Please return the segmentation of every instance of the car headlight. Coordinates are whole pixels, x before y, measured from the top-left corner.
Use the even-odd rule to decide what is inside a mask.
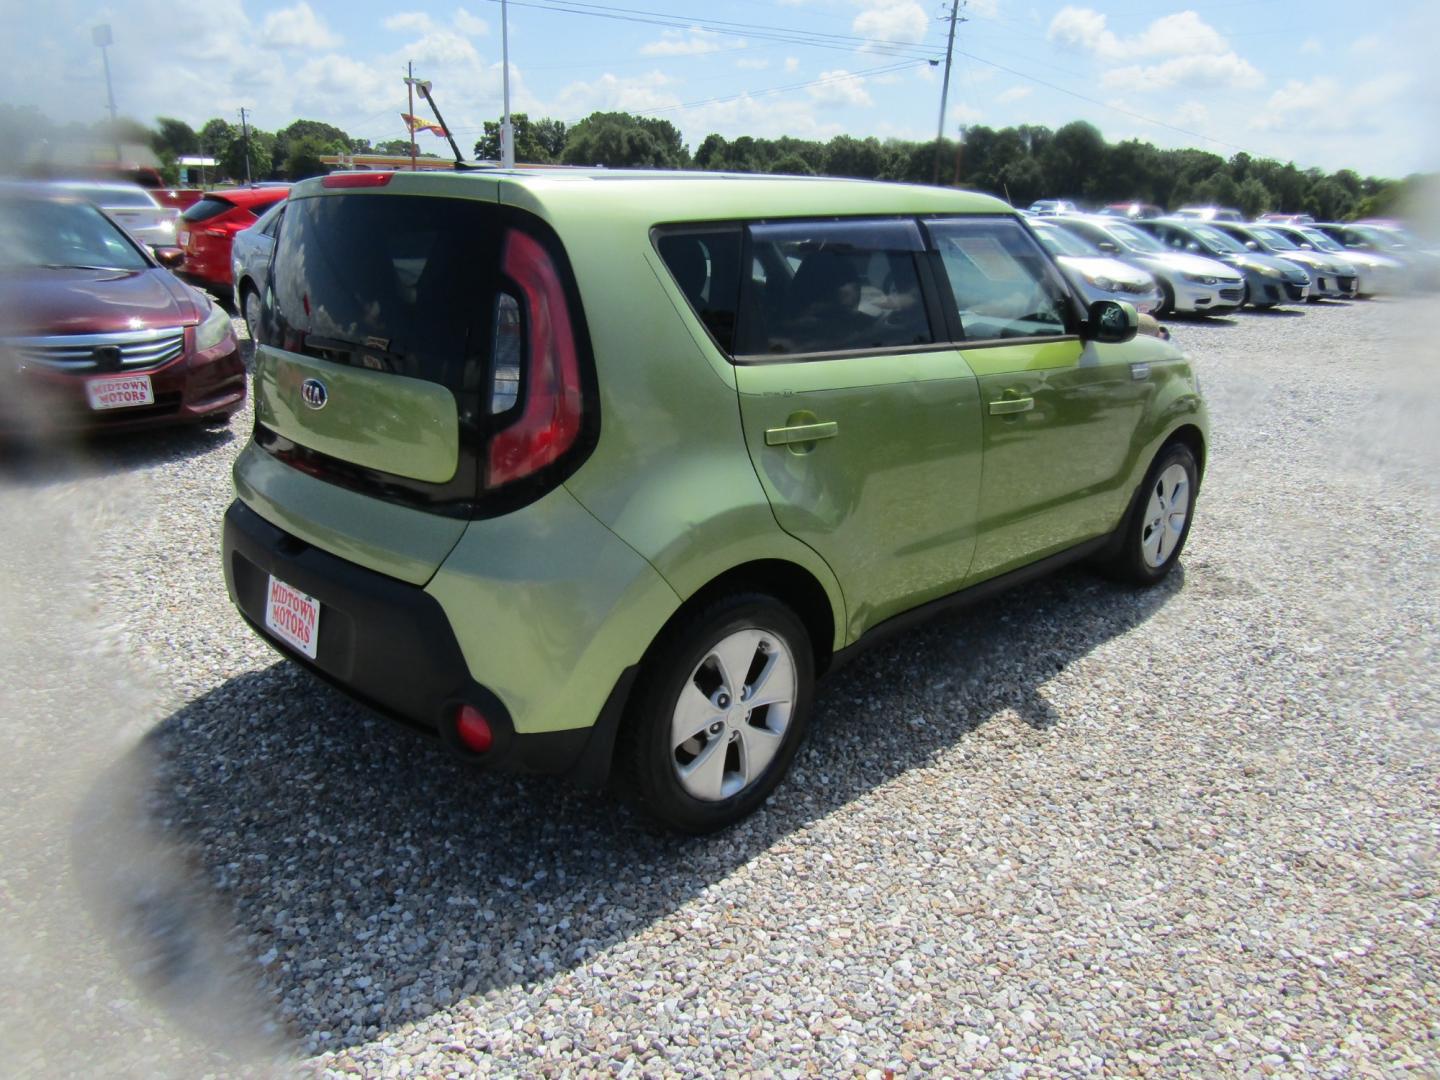
[[[1088,282],[1096,288],[1105,291],[1114,291],[1115,284],[1113,280],[1102,275],[1087,275],[1084,276]]]
[[[202,351],[212,348],[221,343],[231,328],[230,316],[217,305],[212,304],[208,313],[196,329],[196,350]]]
[[[1183,280],[1198,284],[1214,286],[1218,281],[1217,277],[1196,273],[1187,273],[1182,273]]]
[[[1265,277],[1272,278],[1280,278],[1284,276],[1281,271],[1273,267],[1261,264],[1247,264],[1247,268],[1256,271]]]

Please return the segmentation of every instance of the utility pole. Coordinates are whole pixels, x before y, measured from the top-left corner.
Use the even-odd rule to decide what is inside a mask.
[[[245,181],[247,185],[252,183],[251,171],[250,146],[246,108],[240,107],[240,115],[242,126],[242,137],[244,146],[245,164]]]
[[[407,75],[406,79],[408,107],[407,112],[407,127],[409,135],[412,171],[417,171],[417,149],[415,140],[414,119],[414,89],[413,62],[407,62]]]
[[[957,23],[969,20],[962,17],[957,17],[960,0],[952,0],[950,13],[948,17],[949,31],[938,126],[936,143],[934,152],[932,184],[939,185],[940,153],[943,137],[948,90],[952,65],[954,40]]]
[[[501,131],[502,166],[506,168],[514,168],[515,162],[514,141],[510,110],[508,50],[508,7],[507,0],[501,0],[502,16],[503,113]]]

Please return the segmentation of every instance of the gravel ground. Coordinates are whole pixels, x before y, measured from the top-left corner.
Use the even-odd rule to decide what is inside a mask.
[[[763,813],[716,838],[664,836],[609,796],[576,794],[558,782],[467,775],[423,739],[374,719],[287,666],[238,622],[225,597],[216,554],[230,466],[249,427],[161,434],[9,459],[0,480],[0,596],[5,819],[0,824],[0,1057],[11,1075],[562,1075],[1423,1075],[1440,1074],[1440,781],[1435,604],[1440,575],[1440,391],[1431,300],[1324,305],[1173,326],[1202,373],[1215,424],[1211,461],[1183,569],[1158,590],[1138,594],[1076,570],[930,625],[868,656],[827,684],[792,776]]]

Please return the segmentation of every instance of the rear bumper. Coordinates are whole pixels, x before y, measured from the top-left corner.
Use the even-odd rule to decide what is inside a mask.
[[[237,499],[225,514],[222,545],[226,584],[232,601],[252,628],[276,650],[367,707],[391,719],[436,736],[473,763],[525,772],[563,773],[573,771],[585,756],[597,729],[590,726],[543,733],[516,733],[511,715],[499,697],[473,678],[447,615],[441,604],[421,587],[386,576],[330,554],[278,528]],[[265,628],[265,611],[271,574],[319,601],[321,609],[314,661],[272,636]],[[451,728],[455,712],[461,704],[473,704],[485,714],[494,735],[492,749],[483,755],[470,754],[459,747]]]

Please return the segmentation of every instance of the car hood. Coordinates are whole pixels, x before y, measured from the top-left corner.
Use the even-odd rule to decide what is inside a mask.
[[[1146,273],[1117,259],[1101,256],[1079,256],[1059,255],[1055,258],[1064,267],[1081,274],[1096,277],[1106,277],[1116,281],[1140,286],[1153,285],[1153,279]]]
[[[1178,272],[1232,278],[1236,276],[1234,268],[1225,263],[1206,257],[1183,252],[1145,252],[1136,254],[1136,258],[1144,262]]]
[[[37,268],[0,273],[0,334],[8,336],[102,333],[192,324],[199,320],[202,306],[192,291],[166,270],[153,268],[141,271]]]
[[[1354,268],[1350,261],[1336,254],[1303,250],[1274,253],[1274,257],[1321,270],[1343,275],[1353,274]]]

